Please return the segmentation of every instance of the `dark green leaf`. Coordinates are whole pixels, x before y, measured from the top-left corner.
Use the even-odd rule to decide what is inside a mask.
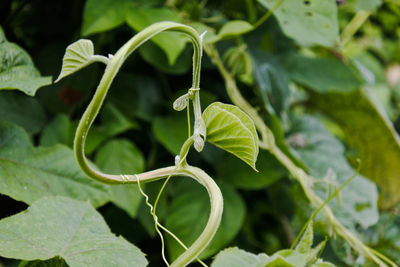
[[[59,114],[43,129],[42,134],[40,138],[40,146],[53,146],[57,144],[72,145],[71,127],[71,123],[67,115],[63,114]]]
[[[20,267],[68,267],[68,266],[64,260],[62,258],[58,257],[54,257],[54,258],[47,260],[43,261],[39,260],[29,261],[21,261],[21,263],[17,266]]]
[[[122,24],[125,20],[125,16],[126,12],[130,5],[129,6],[130,0],[87,0],[85,5],[83,19],[82,31],[82,35],[86,36],[87,35],[104,31],[114,28]]]
[[[166,222],[167,228],[171,231],[187,245],[191,244],[201,233],[206,224],[208,218],[210,207],[210,202],[206,191],[202,189],[200,185],[196,184],[193,186],[184,188],[183,190],[176,194],[177,196],[170,205]],[[245,216],[245,205],[239,194],[232,188],[227,185],[222,185],[221,189],[224,199],[224,209],[220,227],[213,239],[206,249],[201,253],[200,258],[206,258],[212,255],[226,245],[233,239],[240,229]],[[173,238],[167,238],[167,244],[170,254],[173,259],[180,255],[183,251],[179,244]]]
[[[17,92],[8,92],[2,91],[0,94],[0,121],[9,121],[17,124],[21,126],[30,134],[35,134],[39,132],[43,126],[45,122],[46,116],[44,111],[42,107],[36,99],[22,94]]]
[[[270,185],[282,177],[286,172],[285,168],[269,153],[265,151],[260,151],[257,162],[257,168],[259,172],[255,172],[246,164],[230,154],[226,154],[223,160],[218,165],[219,168],[218,177],[238,188],[251,190],[264,188]]]
[[[143,172],[144,168],[144,159],[142,153],[138,150],[134,144],[124,139],[118,139],[110,141],[100,148],[96,155],[95,162],[98,167],[104,172],[112,174],[134,174]],[[112,200],[115,204],[126,211],[131,217],[135,217],[142,199],[139,191],[137,185],[121,184],[123,185],[110,185],[109,187]]]
[[[295,81],[300,84],[313,89],[318,92],[324,93],[329,92],[349,92],[357,89],[361,86],[361,82],[353,70],[342,62],[336,59],[324,58],[311,58],[292,54],[286,59],[285,63],[286,67],[290,74],[290,77]]]
[[[183,22],[178,13],[173,10],[166,8],[152,8],[150,9],[144,8],[140,9],[129,9],[127,13],[127,22],[134,30],[139,31],[143,30],[146,27],[154,23],[162,21],[166,21]],[[178,57],[182,52],[185,47],[186,42],[190,40],[181,33],[166,32],[154,36],[151,40],[161,48],[167,55],[168,61],[171,66],[175,63]]]
[[[143,253],[136,247],[121,237],[117,237],[111,233],[104,220],[98,212],[88,203],[61,197],[45,197],[33,203],[26,211],[0,221],[0,255],[4,257],[28,260],[46,260],[58,256],[62,257],[70,267],[103,266],[147,266],[147,261]]]
[[[168,117],[158,117],[154,119],[153,126],[153,130],[154,134],[158,141],[168,149],[168,151],[174,155],[179,155],[180,149],[183,144],[188,137],[187,128],[187,121],[186,116],[170,116]]]

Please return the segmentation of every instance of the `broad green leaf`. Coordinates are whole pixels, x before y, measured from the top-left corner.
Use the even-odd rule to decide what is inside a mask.
[[[93,59],[94,51],[93,44],[91,40],[81,39],[69,45],[66,49],[63,59],[62,68],[60,74],[55,82],[57,82],[69,75],[78,71],[88,65],[94,62]]]
[[[180,55],[179,55],[172,66],[169,62],[167,56],[162,49],[152,42],[149,42],[144,44],[139,48],[139,52],[143,59],[148,63],[152,65],[159,70],[166,73],[176,75],[181,75],[187,73],[190,69],[192,65],[192,51],[189,49],[184,49]]]
[[[88,203],[83,202],[63,197],[44,197],[30,205],[28,210],[0,221],[0,255],[4,257],[28,260],[46,260],[58,256],[62,257],[70,267],[100,266],[147,266],[147,261],[144,255],[139,249],[122,238],[112,234],[101,215]]]
[[[47,76],[45,77],[41,76],[39,72],[35,67],[31,58],[27,52],[17,45],[6,40],[3,32],[1,32],[0,37],[0,90],[7,90],[16,89],[22,91],[27,95],[34,96],[37,90],[41,87],[51,84],[51,77]]]
[[[217,164],[218,172],[217,178],[218,177],[240,189],[255,190],[264,188],[272,184],[285,175],[286,170],[268,151],[260,151],[257,162],[257,168],[259,172],[255,172],[246,164],[231,154],[225,153],[223,160]]]
[[[246,21],[238,20],[232,20],[223,25],[221,29],[219,30],[218,35],[220,39],[232,37],[239,35],[245,34],[253,29],[252,25]]]
[[[349,92],[358,89],[362,83],[353,70],[342,62],[336,59],[324,58],[311,58],[292,54],[285,60],[286,67],[289,72],[291,79],[302,85],[309,87],[318,92],[324,93],[327,92]]]
[[[179,15],[176,11],[166,8],[144,8],[136,9],[132,8],[127,11],[127,22],[130,27],[137,31],[141,31],[146,27],[154,23],[162,21],[166,21],[183,22]],[[168,61],[171,66],[175,63],[178,57],[182,52],[185,47],[186,43],[189,39],[180,33],[166,32],[154,36],[151,40],[161,48],[166,54],[168,58]]]
[[[207,141],[233,154],[248,164],[253,168],[256,169],[255,164],[258,153],[258,136],[253,122],[248,115],[235,106],[216,102],[207,107],[202,114],[207,127]]]
[[[166,219],[166,227],[186,244],[189,245],[194,242],[203,230],[208,219],[210,207],[209,197],[206,191],[199,184],[192,183],[190,187],[185,187],[177,193],[168,210],[168,215]],[[224,199],[224,210],[220,226],[216,234],[213,239],[204,251],[200,254],[200,258],[206,258],[212,255],[228,244],[236,235],[239,231],[245,218],[245,205],[239,194],[230,186],[223,184],[221,189]],[[171,258],[174,259],[184,251],[179,244],[173,239],[169,237],[167,239],[167,245]]]
[[[302,115],[302,117],[294,120],[293,127],[290,132],[287,140],[299,157],[309,169],[312,176],[318,179],[314,186],[314,190],[324,199],[340,185],[354,175],[355,171],[349,164],[344,154],[344,147],[342,143],[329,133],[323,125],[315,118],[310,116]],[[332,199],[328,204],[332,209],[336,217],[347,227],[353,229],[359,226],[366,228],[376,223],[379,217],[377,207],[377,203],[378,195],[376,185],[362,176],[358,174],[340,193],[340,203],[337,198]]]
[[[6,122],[0,122],[0,193],[7,195],[17,200],[30,204],[34,201],[45,196],[61,195],[81,200],[90,200],[93,205],[97,207],[108,201],[107,188],[102,184],[94,181],[83,174],[77,165],[72,151],[67,147],[60,145],[49,147],[33,147],[28,135],[23,129],[13,124]]]
[[[122,24],[125,20],[125,15],[127,10],[130,6],[131,0],[87,0],[84,9],[82,31],[82,35],[86,36],[91,34],[105,31],[116,27]]]
[[[29,261],[21,261],[18,267],[68,267],[68,266],[65,261],[61,258],[57,256],[51,259],[43,261],[39,260]]]
[[[141,152],[137,149],[135,145],[127,140],[123,139],[118,139],[110,141],[100,148],[96,155],[95,160],[96,165],[104,172],[112,174],[134,174],[143,172],[144,168],[144,158]],[[135,217],[142,199],[139,191],[137,185],[125,184],[120,185],[110,185],[109,187],[112,200],[115,204],[126,211],[131,217]]]
[[[290,250],[286,249],[288,250],[282,250],[275,253],[274,255],[270,256],[270,258],[265,266],[266,267],[305,267],[306,265],[306,259],[305,255],[298,252],[294,250]]]
[[[235,248],[228,248],[218,253],[211,265],[211,267],[228,267],[226,266],[235,267],[265,267],[267,262],[270,257],[263,253],[257,255],[252,253],[247,252],[238,248],[234,247]]]
[[[339,28],[337,16],[337,9],[336,2],[332,0],[321,1],[319,0],[284,0],[256,0],[267,9],[271,10],[281,1],[279,7],[272,11],[277,19],[284,33],[289,37],[294,39],[302,45],[321,45],[333,48],[339,37]]]
[[[170,116],[168,117],[158,117],[154,119],[153,124],[153,131],[156,138],[168,151],[174,155],[179,155],[180,149],[186,140],[188,136],[187,131],[187,121],[186,116]]]
[[[67,115],[63,114],[59,114],[44,128],[40,137],[40,146],[53,146],[57,144],[72,145],[71,127],[71,123]]]
[[[22,127],[30,134],[35,134],[39,132],[45,123],[46,117],[45,113],[42,107],[36,98],[29,97],[18,92],[4,91],[0,93],[0,121],[9,121],[17,124]]]
[[[392,207],[400,201],[400,174],[399,170],[400,160],[400,139],[393,126],[382,108],[380,107],[372,93],[367,87],[366,88],[349,93],[312,94],[311,100],[313,105],[327,114],[342,127],[345,134],[345,139],[350,147],[356,149],[362,163],[361,168],[361,173],[376,182],[380,190],[380,195],[379,204],[381,208],[386,209]]]

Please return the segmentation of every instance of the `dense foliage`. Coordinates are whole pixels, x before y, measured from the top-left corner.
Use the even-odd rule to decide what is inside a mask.
[[[203,170],[213,178],[222,192],[224,208],[220,225],[212,240],[191,265],[233,266],[400,266],[400,2],[396,0],[222,0],[218,1],[172,0],[88,0],[60,1],[38,0],[4,0],[0,5],[0,266],[161,266],[174,261],[202,234],[210,213],[209,189],[184,176],[197,175],[184,172],[186,162]],[[110,69],[120,61],[126,60],[113,82],[99,113],[87,136],[81,135],[87,118],[79,122],[100,81],[109,84],[103,63]],[[177,22],[164,26],[194,31],[193,35],[169,31],[159,33],[143,44],[125,58],[123,45],[137,33],[160,21]],[[92,168],[120,177],[119,184],[108,184],[95,180],[79,158],[79,139]],[[133,175],[171,165],[175,167],[166,175],[168,180],[145,181]],[[202,41],[201,77],[200,88],[195,87],[201,55],[196,53],[196,38]],[[170,175],[180,170],[180,177]]]

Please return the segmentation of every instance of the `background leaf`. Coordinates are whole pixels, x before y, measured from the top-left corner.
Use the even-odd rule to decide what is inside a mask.
[[[210,208],[209,198],[207,192],[197,184],[193,182],[190,184],[186,184],[180,191],[176,193],[177,197],[174,198],[168,210],[168,216],[166,219],[166,227],[171,231],[187,245],[193,243],[201,233],[207,222]],[[224,210],[220,226],[216,234],[211,242],[201,254],[199,258],[206,258],[212,255],[225,246],[233,239],[238,232],[244,220],[246,211],[244,203],[239,194],[231,187],[225,184],[220,186],[224,199]],[[167,239],[167,245],[170,256],[173,259],[177,258],[183,251],[180,245],[173,239],[169,237]]]
[[[27,211],[4,219],[0,221],[0,241],[0,256],[28,260],[40,259],[45,260],[58,256],[62,257],[70,267],[81,267],[90,265],[101,266],[108,266],[112,265],[123,266],[147,266],[147,261],[143,253],[136,247],[121,237],[117,237],[111,233],[104,220],[90,204],[62,197],[45,197],[32,204]]]
[[[107,189],[103,184],[94,181],[83,174],[77,165],[71,150],[64,146],[60,145],[46,148],[42,147],[34,148],[26,132],[21,128],[10,123],[4,122],[0,122],[0,192],[13,198],[29,204],[42,197],[55,195],[66,196],[82,200],[90,200],[94,206],[99,206],[103,204],[108,200]]]
[[[281,29],[287,36],[292,38],[302,45],[321,45],[329,47],[333,47],[338,40],[339,36],[339,31],[337,15],[337,9],[335,1],[330,1],[308,0],[304,1],[294,0],[284,0],[273,13],[279,22]],[[276,5],[279,0],[267,1],[269,0],[258,0],[259,3],[270,10]]]
[[[31,58],[27,52],[17,45],[6,40],[3,34],[0,41],[0,90],[7,89],[17,89],[32,97],[40,87],[51,84],[51,77],[42,77],[39,72],[35,67]]]

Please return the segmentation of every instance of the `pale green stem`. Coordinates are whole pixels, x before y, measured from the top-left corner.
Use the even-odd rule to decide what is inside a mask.
[[[342,32],[340,38],[342,47],[343,47],[350,41],[352,37],[358,30],[368,18],[370,16],[371,12],[362,10],[356,13],[356,14],[352,19],[345,27]]]
[[[210,57],[212,61],[217,67],[224,79],[227,92],[232,102],[248,114],[254,122],[257,129],[261,137],[259,144],[260,148],[266,149],[276,157],[287,169],[292,176],[297,179],[303,189],[306,196],[312,204],[318,207],[322,205],[325,202],[313,191],[313,182],[314,178],[309,176],[304,170],[295,165],[293,161],[284,153],[280,149],[275,143],[275,138],[271,130],[266,125],[256,109],[251,106],[244,98],[241,94],[234,78],[226,69],[215,47],[211,44],[204,46],[205,50]],[[379,264],[379,266],[388,266],[373,254],[370,249],[351,232],[347,229],[337,220],[329,206],[324,206],[325,215],[329,220],[336,233],[343,237],[355,250]]]
[[[84,153],[85,143],[89,130],[97,115],[101,107],[112,82],[122,65],[129,55],[142,44],[157,34],[164,31],[176,31],[184,33],[191,38],[194,47],[193,66],[193,81],[192,88],[199,88],[202,50],[200,37],[193,28],[180,24],[172,22],[161,22],[152,25],[137,34],[132,38],[122,47],[118,51],[114,56],[109,59],[103,76],[97,88],[92,100],[84,113],[77,128],[74,141],[74,151],[78,164],[83,172],[90,177],[97,180],[108,183],[136,183],[139,181],[144,183],[161,179],[173,175],[179,175],[188,176],[196,180],[206,188],[210,197],[211,207],[209,218],[207,224],[202,233],[194,243],[170,265],[174,267],[178,267],[185,266],[191,262],[201,253],[211,240],[218,229],[222,214],[223,206],[223,202],[222,195],[219,188],[211,177],[198,168],[187,165],[183,166],[174,166],[168,167],[133,175],[114,175],[104,173],[92,167],[86,158]],[[105,63],[104,58],[97,58],[101,61]],[[198,104],[197,108],[201,105],[197,100],[196,105]]]

